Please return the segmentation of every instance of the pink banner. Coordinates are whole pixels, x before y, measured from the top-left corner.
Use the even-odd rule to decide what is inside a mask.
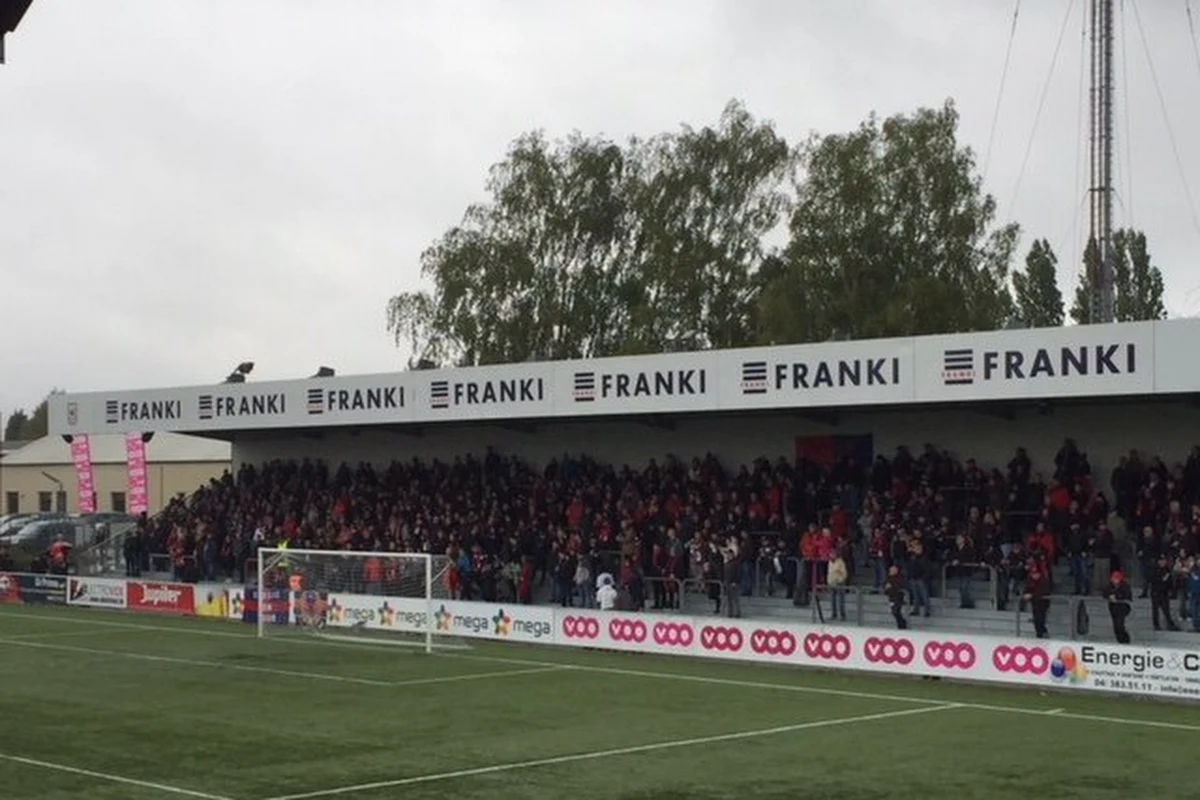
[[[78,498],[78,508],[80,514],[90,514],[96,512],[96,497],[93,467],[90,446],[90,438],[86,435],[75,435],[71,442],[71,454],[77,476]]]
[[[139,515],[148,511],[149,502],[148,487],[148,471],[146,457],[146,447],[141,433],[127,433],[126,440],[127,469],[129,497],[128,512],[134,515]]]

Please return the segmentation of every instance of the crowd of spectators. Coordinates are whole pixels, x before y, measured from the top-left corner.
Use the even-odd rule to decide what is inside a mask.
[[[975,582],[985,569],[995,576],[999,606],[1026,594],[1031,573],[1052,582],[1056,563],[1070,566],[1070,583],[1049,590],[1085,595],[1103,590],[1114,570],[1135,574],[1143,595],[1181,599],[1180,613],[1199,623],[1200,578],[1192,579],[1200,544],[1200,447],[1174,468],[1132,452],[1120,461],[1105,488],[1096,478],[1085,452],[1068,439],[1043,474],[1020,448],[1006,465],[987,467],[927,444],[918,454],[903,447],[864,466],[847,457],[827,468],[809,461],[765,460],[729,471],[714,456],[649,462],[643,469],[602,464],[583,456],[562,456],[539,469],[498,452],[452,460],[333,467],[314,461],[249,466],[173,501],[126,543],[131,571],[145,567],[150,553],[166,553],[181,579],[244,581],[257,546],[286,542],[297,548],[427,552],[449,557],[445,588],[455,597],[531,602],[536,588],[549,584],[554,602],[592,604],[597,574],[613,573],[630,608],[677,606],[685,586],[705,592],[716,610],[735,613],[738,596],[760,591],[792,597],[816,587],[859,583],[884,592],[892,566],[901,575],[915,611],[927,614],[944,566],[956,582],[963,607],[975,604]]]

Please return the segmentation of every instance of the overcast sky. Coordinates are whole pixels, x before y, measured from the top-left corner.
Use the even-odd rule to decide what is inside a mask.
[[[419,286],[418,254],[482,195],[486,171],[521,132],[539,127],[556,136],[574,130],[619,138],[714,122],[729,98],[742,98],[754,115],[771,119],[788,139],[852,128],[873,109],[884,115],[956,98],[962,115],[962,134],[984,163],[1014,8],[1014,0],[610,0],[603,2],[340,0],[36,0],[7,46],[9,63],[0,68],[0,413],[34,405],[51,386],[76,391],[204,383],[220,379],[241,359],[258,363],[253,379],[305,377],[326,364],[343,374],[401,369],[407,354],[395,349],[385,329],[385,303],[392,294]],[[1166,278],[1171,316],[1200,313],[1200,232],[1170,143],[1173,130],[1193,199],[1200,195],[1200,77],[1183,0],[1142,0],[1138,6],[1171,126],[1166,123],[1129,0],[1125,2],[1125,37],[1118,42],[1119,223],[1144,227]],[[1022,8],[986,179],[1004,218],[1020,221],[1027,235],[1049,238],[1061,257],[1061,282],[1071,291],[1085,226],[1086,158],[1080,126],[1084,0],[1026,0]],[[1065,13],[1074,6],[1054,73],[1049,68]],[[1049,88],[1035,134],[1030,138],[1044,84]]]

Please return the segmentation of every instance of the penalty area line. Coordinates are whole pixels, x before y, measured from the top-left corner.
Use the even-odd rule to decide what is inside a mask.
[[[210,800],[233,800],[227,797],[160,783],[130,778],[110,773],[105,773],[37,759],[0,753],[0,760],[65,773],[72,774],[104,781],[154,790],[166,794]]]
[[[271,797],[265,800],[306,800],[343,795],[372,790],[393,788],[547,766],[594,760],[716,743],[765,737],[806,730],[839,726],[942,711],[959,708],[959,704],[947,703],[942,705],[848,717],[819,720],[769,728],[602,750],[432,774]]]

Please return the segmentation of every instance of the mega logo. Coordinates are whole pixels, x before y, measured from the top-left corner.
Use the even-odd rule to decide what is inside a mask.
[[[969,670],[976,664],[977,655],[974,646],[969,643],[948,641],[944,642],[934,641],[928,641],[923,648],[923,657],[926,664],[931,667],[948,669]]]
[[[464,405],[468,406],[541,402],[546,399],[545,382],[542,377],[535,378],[503,379],[480,381],[458,381],[436,380],[430,382],[430,404],[433,409],[444,409],[454,406]]]
[[[654,642],[659,645],[671,647],[688,647],[694,642],[694,631],[691,624],[659,622],[654,625],[652,634]]]
[[[443,603],[435,614],[436,630],[448,632],[455,630],[463,630],[476,635],[489,632],[494,624],[493,619],[482,616],[452,614]]]
[[[646,640],[648,633],[647,625],[639,620],[632,620],[620,618],[615,618],[610,620],[608,628],[609,636],[613,641],[638,643],[642,643]]]
[[[525,636],[536,639],[541,639],[551,635],[552,629],[550,624],[543,621],[526,619],[509,615],[503,609],[499,609],[496,615],[492,617],[495,635],[507,637],[514,635]]]
[[[278,416],[287,414],[286,393],[269,393],[267,394],[250,394],[239,396],[229,396],[205,394],[198,397],[198,417],[202,420],[210,420],[216,418],[224,418]]]
[[[395,607],[385,600],[378,609],[379,619],[380,624],[385,627],[400,627],[409,629],[424,630],[428,627],[428,615],[424,612],[406,611]]]
[[[839,635],[823,633],[809,633],[804,640],[804,651],[809,658],[816,659],[839,661],[844,661],[850,658],[853,649],[850,639],[843,635]]]
[[[563,619],[562,626],[563,634],[568,638],[573,638],[594,640],[600,636],[601,624],[597,619],[591,617],[575,616],[568,616]]]
[[[752,651],[758,654],[777,656],[792,656],[797,650],[799,645],[795,635],[790,632],[765,629],[757,629],[751,634],[750,641]]]
[[[943,382],[947,385],[972,385],[977,380],[1030,380],[1047,378],[1100,377],[1111,375],[1129,375],[1137,373],[1137,345],[1133,343],[1115,343],[1111,344],[1065,346],[1058,348],[1039,348],[1031,350],[984,350],[979,353],[978,363],[974,349],[966,348],[946,350],[943,355]]]
[[[702,647],[706,650],[712,650],[724,652],[738,652],[743,648],[744,638],[742,631],[736,627],[714,626],[705,626],[701,631],[700,639]]]
[[[173,421],[182,419],[182,402],[178,400],[146,401],[129,401],[107,400],[105,404],[105,414],[106,424],[116,424],[126,421]]]
[[[1036,675],[1043,675],[1050,667],[1051,661],[1048,654],[1044,648],[1035,646],[1029,647],[1022,645],[1013,646],[1001,645],[993,649],[992,656],[992,663],[997,672]]]
[[[910,640],[905,638],[895,639],[888,637],[873,637],[867,639],[864,645],[864,654],[868,662],[881,664],[907,666],[912,663],[916,654],[916,648]]]
[[[769,363],[765,361],[743,362],[742,367],[742,393],[748,395],[766,394],[768,390],[807,391],[824,389],[895,386],[901,383],[901,359],[897,357],[834,359],[809,362]]]

